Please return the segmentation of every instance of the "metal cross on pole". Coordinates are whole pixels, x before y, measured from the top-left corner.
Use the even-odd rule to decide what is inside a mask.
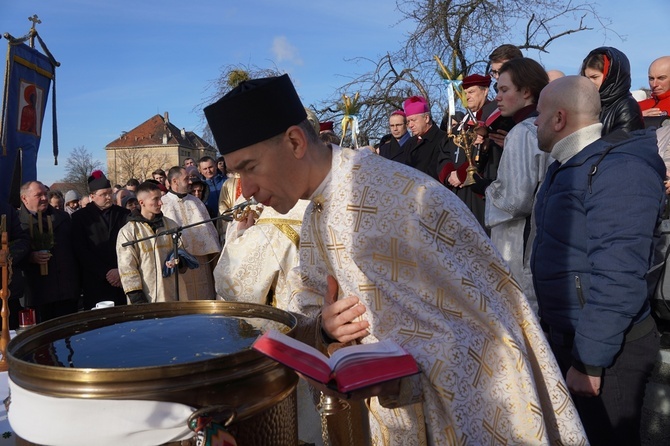
[[[29,46],[34,49],[34,37],[36,32],[35,27],[36,24],[41,24],[42,22],[41,21],[35,13],[32,17],[28,17],[28,20],[32,22],[32,27],[31,25],[30,33]]]

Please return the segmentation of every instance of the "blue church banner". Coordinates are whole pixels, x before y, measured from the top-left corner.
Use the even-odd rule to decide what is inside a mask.
[[[2,118],[0,126],[0,200],[7,202],[9,197],[11,184],[20,184],[37,179],[36,164],[49,88],[55,72],[55,68],[48,57],[25,44],[15,44],[10,42],[9,46],[3,99]],[[20,169],[14,168],[21,165]]]

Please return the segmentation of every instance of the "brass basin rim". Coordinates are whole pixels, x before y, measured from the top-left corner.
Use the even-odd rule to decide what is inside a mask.
[[[266,305],[240,302],[208,301],[192,301],[188,302],[172,302],[122,306],[92,310],[58,318],[38,325],[12,339],[7,348],[10,376],[17,374],[48,376],[47,380],[58,380],[61,375],[63,380],[71,380],[78,375],[86,382],[96,382],[95,376],[105,376],[104,381],[111,379],[117,380],[124,376],[133,375],[131,381],[142,381],[141,376],[147,375],[147,379],[153,379],[158,373],[161,377],[182,376],[182,368],[195,375],[195,368],[203,370],[199,373],[216,370],[221,362],[229,366],[237,366],[251,362],[258,362],[261,367],[266,363],[270,364],[274,362],[254,350],[249,349],[226,355],[178,364],[141,367],[115,368],[79,368],[59,367],[32,363],[18,358],[17,353],[21,356],[34,346],[60,339],[71,334],[111,325],[115,323],[136,320],[197,314],[206,314],[241,317],[264,318],[284,324],[292,330],[298,324],[295,315]]]

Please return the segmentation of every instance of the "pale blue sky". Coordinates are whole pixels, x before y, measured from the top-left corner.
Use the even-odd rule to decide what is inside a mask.
[[[42,22],[37,29],[61,65],[57,72],[57,97],[60,151],[59,166],[53,166],[50,104],[45,121],[38,165],[38,177],[49,185],[65,176],[65,162],[70,149],[83,146],[104,162],[106,144],[156,114],[168,111],[174,125],[201,133],[200,104],[213,93],[208,87],[225,65],[238,64],[272,67],[290,73],[305,104],[315,104],[331,96],[334,89],[356,75],[371,70],[371,65],[353,63],[349,60],[359,55],[373,59],[398,48],[411,24],[401,21],[393,0],[344,0],[327,2],[315,0],[247,0],[243,2],[220,0],[0,0],[0,33],[8,32],[16,37],[25,35],[31,27],[27,17],[38,14]],[[631,0],[602,0],[604,14],[613,20],[611,27],[627,40],[600,31],[586,32],[559,39],[549,48],[550,54],[527,53],[551,69],[560,69],[571,75],[576,72],[583,58],[590,50],[603,44],[617,47],[629,56],[633,70],[633,89],[646,85],[646,70],[652,59],[670,52],[664,44],[655,14],[667,14],[667,0],[647,0],[635,2],[635,11],[631,11]],[[2,38],[0,45],[5,50],[8,43]]]

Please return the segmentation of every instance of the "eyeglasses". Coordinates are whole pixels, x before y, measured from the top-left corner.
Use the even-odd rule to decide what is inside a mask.
[[[498,77],[500,73],[500,71],[498,70],[490,70],[489,73],[490,76],[494,77]]]

